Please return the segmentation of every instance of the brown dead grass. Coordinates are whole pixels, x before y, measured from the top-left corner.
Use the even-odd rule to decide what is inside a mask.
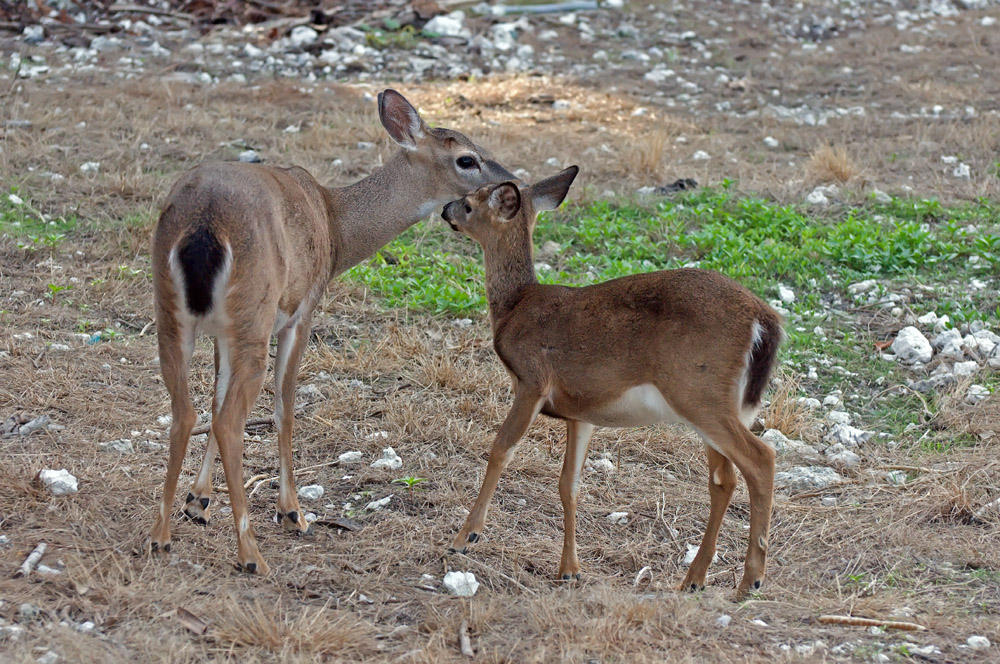
[[[819,496],[777,494],[768,581],[761,596],[738,606],[729,601],[742,565],[749,515],[746,491],[739,488],[725,520],[707,591],[695,597],[676,593],[684,549],[698,542],[709,510],[701,441],[684,429],[599,430],[590,454],[610,453],[618,470],[611,475],[588,474],[583,481],[578,531],[585,581],[569,587],[553,581],[561,540],[561,508],[556,487],[565,435],[563,424],[543,419],[532,427],[502,480],[483,541],[465,558],[443,554],[477,492],[490,442],[510,403],[509,381],[493,354],[485,320],[460,331],[440,319],[380,310],[365,293],[337,282],[318,310],[300,381],[317,385],[326,398],[298,410],[295,435],[297,468],[322,464],[353,448],[372,460],[390,443],[405,459],[399,473],[326,466],[299,473],[300,483],[321,483],[328,493],[308,509],[325,518],[391,493],[391,509],[359,517],[358,533],[318,526],[314,538],[289,539],[270,522],[276,490],[265,483],[251,501],[251,516],[272,576],[252,579],[232,570],[236,540],[220,494],[207,529],[176,519],[172,555],[149,560],[143,546],[165,469],[165,452],[146,448],[124,458],[97,450],[96,443],[121,437],[165,440],[156,417],[169,411],[155,359],[155,330],[139,334],[152,319],[147,246],[155,209],[178,172],[209,158],[232,158],[247,141],[270,163],[301,163],[325,183],[345,184],[371,171],[391,150],[359,88],[321,86],[310,95],[283,81],[208,89],[160,82],[153,74],[148,79],[71,81],[60,90],[23,81],[2,99],[4,118],[32,114],[32,130],[4,130],[0,170],[50,214],[79,214],[85,224],[51,256],[20,251],[11,240],[0,240],[0,351],[0,416],[47,413],[66,430],[0,440],[0,530],[12,543],[0,551],[0,619],[16,622],[19,603],[33,601],[43,612],[22,641],[4,645],[9,661],[30,662],[50,647],[66,661],[458,661],[458,624],[468,619],[478,661],[774,662],[793,658],[781,646],[823,640],[829,648],[849,640],[866,647],[905,640],[940,646],[949,660],[976,661],[958,646],[973,632],[997,640],[1000,512],[974,521],[966,517],[998,497],[996,399],[974,410],[957,404],[939,425],[979,439],[942,457],[909,442],[896,449],[875,446],[831,493],[840,503],[823,507]],[[744,187],[797,201],[816,128],[716,114],[683,116],[640,97],[643,85],[623,78],[613,92],[593,83],[531,76],[415,86],[405,91],[435,123],[468,131],[507,165],[545,175],[549,156],[584,166],[580,197],[691,176],[705,183],[736,176]],[[940,175],[940,153],[956,145],[983,167],[994,158],[1000,118],[984,114],[975,122],[912,121],[898,126],[872,117],[837,120],[837,142],[875,182],[906,183],[945,198],[997,194],[995,180],[958,181]],[[888,48],[854,52],[855,84],[879,91],[888,59],[902,78],[882,101],[894,109],[937,94],[925,86],[907,87],[927,72]],[[882,618],[905,605],[930,632],[902,637],[810,624],[808,618],[835,611]],[[833,58],[817,52],[794,71],[754,68],[755,91],[793,85],[833,90]],[[793,437],[810,438],[808,423],[785,376],[763,417]],[[421,577],[467,568],[484,584],[472,600],[453,600]],[[278,465],[273,430],[247,436],[245,474],[274,473]],[[52,499],[30,480],[43,467],[68,469],[80,478],[80,494]],[[43,563],[64,569],[62,575],[11,579],[9,574],[40,540],[51,545]],[[200,340],[191,381],[198,406],[207,408],[211,374],[210,346]],[[86,346],[71,336],[83,318],[123,330],[121,341]],[[187,631],[173,615],[182,606],[211,624],[203,636]],[[182,494],[199,466],[205,438],[193,440],[182,478]],[[44,295],[54,276],[80,281],[54,305]],[[727,89],[722,93],[737,112],[752,110],[753,95]],[[887,486],[882,475],[896,465],[912,468],[910,483]],[[980,107],[990,87],[978,80],[961,98]],[[411,493],[390,481],[406,474],[428,479]],[[759,140],[768,133],[780,137],[783,151],[763,153]],[[96,632],[85,636],[60,622],[95,621]],[[605,518],[610,511],[630,511],[629,524],[613,527]],[[252,416],[269,415],[272,396],[267,386]],[[80,174],[82,161],[101,161],[98,174]],[[687,160],[699,148],[714,156],[710,163]],[[735,618],[727,631],[714,626],[723,612]],[[52,341],[72,346],[67,354],[44,350]],[[553,111],[553,99],[571,100],[569,112]],[[359,139],[377,142],[374,152],[357,150]],[[300,134],[282,133],[289,124],[302,124]],[[67,176],[54,187],[45,172]]]
[[[809,157],[808,166],[810,175],[815,182],[822,183],[835,183],[844,184],[857,176],[860,171],[848,153],[846,149],[840,146],[835,147],[828,144],[824,144],[812,152]]]

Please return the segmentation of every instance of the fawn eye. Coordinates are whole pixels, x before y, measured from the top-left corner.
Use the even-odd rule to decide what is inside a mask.
[[[466,155],[467,156],[462,156],[456,159],[456,163],[460,168],[465,169],[470,169],[475,167],[476,163],[475,159],[471,157]]]

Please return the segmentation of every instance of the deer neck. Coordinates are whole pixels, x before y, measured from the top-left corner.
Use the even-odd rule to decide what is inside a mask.
[[[330,190],[330,220],[332,235],[341,239],[336,244],[331,276],[338,275],[369,257],[415,223],[427,217],[447,201],[438,199],[429,189],[432,179],[426,171],[415,167],[401,149],[382,167],[363,180],[349,186]]]
[[[522,228],[501,239],[499,243],[488,247],[484,246],[486,281],[486,289],[492,324],[495,332],[497,323],[513,310],[522,299],[527,288],[538,283],[532,261],[532,240],[527,230]]]

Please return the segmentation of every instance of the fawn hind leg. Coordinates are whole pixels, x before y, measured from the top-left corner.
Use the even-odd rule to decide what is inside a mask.
[[[213,430],[210,430],[205,454],[201,468],[186,498],[184,513],[187,518],[200,525],[208,525],[210,521],[209,503],[211,499],[213,472],[218,449],[218,444]],[[212,422],[218,417],[219,408],[225,397],[230,378],[229,355],[225,339],[215,338],[214,345],[215,383],[212,404]],[[223,352],[219,353],[221,345]]]
[[[158,341],[161,370],[171,401],[172,420],[167,471],[160,504],[150,536],[150,548],[152,552],[162,551],[169,552],[171,547],[170,524],[170,515],[180,473],[191,432],[196,419],[194,408],[189,393],[188,375],[195,336],[193,327],[183,328],[172,314],[159,312]]]
[[[706,447],[709,471],[708,485],[710,497],[710,514],[699,550],[686,575],[680,589],[694,592],[704,588],[706,574],[716,551],[717,539],[723,519],[736,486],[736,475],[734,465],[731,461],[711,447]]]
[[[299,365],[310,330],[310,320],[306,317],[280,331],[277,340],[277,356],[275,366],[275,409],[274,416],[278,440],[280,469],[279,474],[279,494],[277,504],[277,519],[286,531],[301,534],[308,534],[312,531],[299,505],[293,473],[293,458],[292,437],[294,414],[294,397]]]

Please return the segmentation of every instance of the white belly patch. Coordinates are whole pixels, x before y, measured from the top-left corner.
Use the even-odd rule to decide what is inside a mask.
[[[625,427],[644,426],[665,423],[674,423],[683,421],[668,404],[658,389],[650,384],[644,384],[629,389],[618,399],[587,413],[583,419],[595,425],[609,427]]]

